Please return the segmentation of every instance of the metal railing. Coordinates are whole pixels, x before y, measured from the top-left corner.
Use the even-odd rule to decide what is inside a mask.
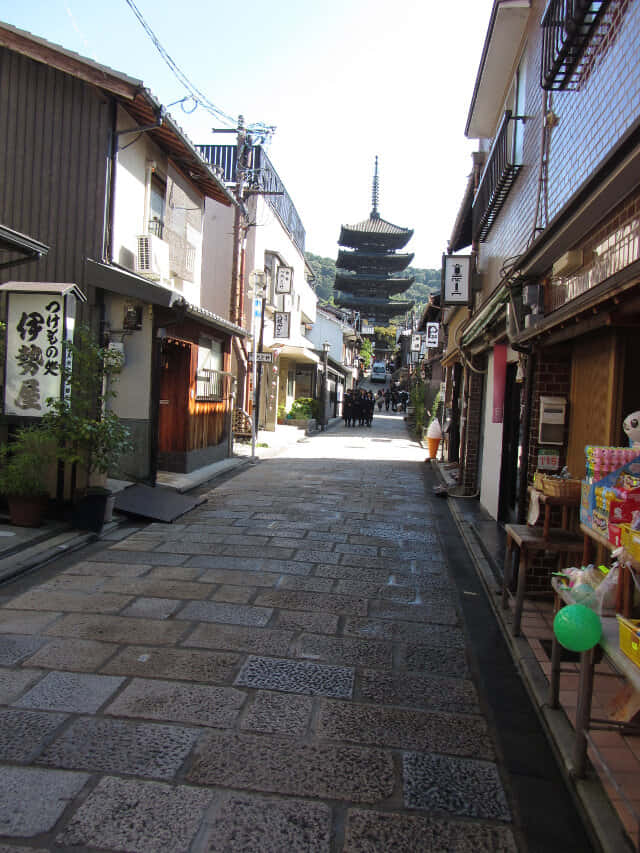
[[[229,381],[229,374],[224,372],[210,369],[201,369],[197,371],[196,380],[196,402],[218,402],[224,400],[227,395],[227,388]]]
[[[161,239],[163,238],[164,222],[158,219],[151,219],[148,224],[148,233],[156,236]]]
[[[516,143],[516,123],[524,120],[523,116],[514,116],[508,109],[504,114],[500,127],[493,142],[472,207],[472,228],[474,241],[484,242],[522,166],[516,154],[518,147]]]
[[[294,243],[300,251],[304,253],[306,233],[293,202],[270,160],[261,146],[255,146],[251,149],[250,162],[251,167],[246,174],[248,190],[259,194],[264,193],[265,200],[278,216],[289,233]],[[211,166],[219,168],[226,183],[236,184],[237,172],[237,151],[235,146],[223,145],[198,145],[196,147],[201,157]]]
[[[541,21],[543,39],[542,43],[541,84],[543,89],[557,91],[576,88],[578,84],[587,49],[596,34],[598,25],[611,0],[549,0]]]

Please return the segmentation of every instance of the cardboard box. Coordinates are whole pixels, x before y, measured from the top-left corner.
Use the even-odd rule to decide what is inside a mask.
[[[624,523],[628,523],[632,521],[632,512],[640,510],[640,489],[635,489],[628,492],[626,498],[622,499],[614,499],[610,502],[609,513],[609,518],[617,524]]]
[[[613,522],[609,518],[608,529],[608,539],[616,548],[621,546],[622,542],[622,526]]]

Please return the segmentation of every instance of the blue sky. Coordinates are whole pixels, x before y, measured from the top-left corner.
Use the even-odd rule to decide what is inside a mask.
[[[465,187],[474,143],[464,137],[465,123],[493,0],[460,0],[447,4],[429,0],[292,0],[225,2],[137,0],[136,4],[160,42],[188,78],[228,115],[277,126],[268,152],[305,224],[308,251],[335,259],[340,225],[365,220],[371,208],[371,185],[375,155],[380,157],[380,213],[385,219],[416,231],[408,248],[415,253],[415,266],[439,267]],[[167,66],[124,0],[1,0],[0,19],[141,80],[165,106],[183,97],[186,91]],[[169,111],[194,143],[214,142],[211,129],[222,124],[201,108],[187,115],[178,104]]]

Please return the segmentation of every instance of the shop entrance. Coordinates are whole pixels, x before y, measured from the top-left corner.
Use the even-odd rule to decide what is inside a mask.
[[[516,382],[517,363],[508,363],[506,367],[506,381],[504,407],[503,434],[503,449],[502,453],[498,520],[504,523],[517,523],[518,501],[519,457],[521,420],[520,416],[521,398],[521,384]]]

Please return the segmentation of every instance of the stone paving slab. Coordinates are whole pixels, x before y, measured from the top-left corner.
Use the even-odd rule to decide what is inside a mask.
[[[217,581],[208,581],[204,580],[204,570],[196,567],[180,565],[182,566],[157,566],[150,569],[143,578],[149,581],[176,581],[187,582],[197,580],[206,583],[214,583]]]
[[[17,699],[40,678],[44,675],[44,671],[37,669],[22,669],[18,670],[6,668],[0,668],[0,704],[10,704]]]
[[[175,615],[176,620],[203,621],[230,624],[264,626],[269,622],[273,612],[272,608],[237,604],[231,604],[210,601],[206,602],[190,602]]]
[[[394,790],[394,764],[391,754],[382,750],[323,744],[300,744],[287,738],[267,735],[260,736],[227,734],[206,735],[196,747],[193,762],[186,775],[187,781],[200,785],[213,785],[306,797],[366,803],[377,803],[388,798]]]
[[[394,602],[378,601],[372,601],[369,613],[373,618],[382,619],[397,619],[407,621],[430,622],[451,625],[459,623],[456,610],[451,607],[402,604]]]
[[[331,637],[312,634],[303,634],[299,641],[297,651],[297,657],[309,659],[315,659],[342,665],[353,666],[366,666],[382,668],[391,668],[393,651],[391,644],[373,640]]]
[[[274,587],[283,576],[279,573],[273,572],[255,572],[237,571],[226,569],[213,569],[205,570],[191,569],[202,573],[199,579],[202,583],[215,584],[220,584],[241,585],[245,584],[255,587]]]
[[[64,810],[85,785],[89,777],[84,773],[30,768],[8,767],[0,767],[0,830],[1,834],[27,838],[41,834],[52,829],[61,816]],[[29,795],[25,796],[27,790]]]
[[[341,594],[358,595],[363,596],[369,599],[386,599],[396,601],[403,603],[413,603],[416,598],[416,590],[409,587],[402,587],[385,584],[385,585],[354,580],[349,580],[341,579],[336,582],[336,592]]]
[[[29,665],[51,669],[78,671],[96,671],[110,657],[115,653],[117,647],[112,644],[88,640],[59,638],[50,640],[26,661]]]
[[[151,563],[125,563],[94,561],[87,560],[78,563],[71,566],[64,572],[68,574],[88,576],[93,575],[100,578],[112,576],[113,577],[138,577],[148,572],[151,567]],[[107,552],[100,552],[100,558]]]
[[[64,831],[56,837],[56,844],[82,848],[93,847],[140,853],[182,853],[189,848],[212,797],[212,792],[181,785],[172,786],[162,783],[108,777],[103,779],[74,814]]]
[[[15,703],[16,707],[25,708],[42,709],[81,713],[94,713],[109,700],[124,682],[124,678],[111,676],[53,671],[49,673]]]
[[[46,643],[46,638],[37,636],[16,634],[0,634],[0,665],[9,666],[14,665],[33,654]]]
[[[38,755],[45,744],[68,717],[64,714],[56,713],[48,713],[12,708],[0,708],[0,761],[9,762],[27,763],[31,761]]]
[[[381,640],[390,640],[394,639],[394,635],[395,623],[390,621],[353,618],[348,618],[344,620],[343,631],[343,635],[348,636]]]
[[[331,832],[331,811],[326,805],[302,800],[280,799],[230,793],[218,797],[207,818],[207,829],[198,849],[210,853],[222,853],[226,851],[244,851],[248,853],[283,853],[287,851],[298,853],[329,853]]]
[[[309,592],[330,592],[335,582],[333,578],[328,578],[312,576],[303,576],[287,575],[281,577],[278,584],[278,589],[288,589]]]
[[[402,665],[412,672],[422,672],[445,675],[452,675],[461,678],[468,677],[469,671],[464,650],[458,647],[444,647],[424,645],[410,645],[401,657]]]
[[[122,611],[121,615],[125,617],[143,618],[166,619],[170,617],[183,603],[181,600],[169,598],[155,598],[139,597]]]
[[[277,611],[277,623],[279,627],[290,629],[294,631],[309,631],[318,633],[333,634],[337,633],[340,616],[338,614],[314,612],[299,610],[283,610],[281,609]]]
[[[93,575],[68,574],[64,573],[51,578],[47,582],[40,585],[39,589],[48,589],[60,591],[69,590],[88,593],[102,590],[103,578]]]
[[[281,574],[309,575],[311,571],[311,565],[301,562],[271,559],[264,557],[214,556],[204,557],[189,557],[187,566],[205,569],[218,569],[251,572],[273,572]]]
[[[211,601],[239,604],[248,604],[253,598],[257,591],[256,587],[222,584],[211,596]]]
[[[40,765],[69,769],[105,772],[170,780],[174,778],[199,736],[197,729],[154,723],[141,723],[117,719],[77,718],[54,741],[46,746],[36,761]]]
[[[134,639],[139,643],[162,644],[173,645],[185,634],[186,624],[152,619],[140,620],[135,618],[101,615],[67,615],[46,629],[46,634],[52,636],[72,637],[116,643],[127,643]]]
[[[341,565],[331,565],[323,563],[315,567],[314,574],[317,576],[356,581],[357,580],[379,584],[381,585],[387,583],[391,572],[385,568],[356,567]]]
[[[276,734],[285,734],[291,736],[300,736],[307,731],[313,707],[313,697],[304,695],[290,695],[268,692],[255,692],[250,706],[243,716],[241,724],[243,730]]]
[[[385,705],[403,706],[427,710],[440,710],[463,714],[480,714],[477,693],[471,681],[460,678],[415,675],[404,672],[391,673],[378,670],[362,670],[357,673],[355,696],[363,702]]]
[[[80,612],[114,614],[123,609],[132,600],[130,595],[109,594],[109,592],[94,592],[88,593],[73,591],[59,591],[36,588],[14,598],[4,607],[27,610],[41,610],[45,609],[66,612]]]
[[[378,853],[382,851],[431,851],[439,853],[505,853],[519,853],[512,831],[505,827],[469,822],[451,821],[439,818],[418,816],[413,814],[382,812],[370,810],[349,809],[347,816],[344,849],[345,853]]]
[[[347,615],[367,615],[367,603],[365,599],[349,596],[319,593],[309,593],[292,590],[275,589],[261,592],[255,600],[256,605],[296,610],[319,611]]]
[[[406,753],[403,757],[403,784],[405,805],[410,808],[451,812],[459,815],[510,821],[511,815],[496,765],[488,761],[463,760],[441,755],[430,755],[422,753]]]
[[[218,684],[229,683],[235,676],[241,660],[240,655],[230,652],[207,652],[189,649],[175,649],[138,646],[131,646],[122,650],[102,667],[102,673],[154,678],[173,679]]]
[[[112,548],[100,552],[96,557],[97,562],[103,562],[130,565],[143,565],[147,566],[160,565],[182,565],[187,559],[187,555],[167,553],[157,553],[153,551],[147,550],[143,552],[120,550]]]
[[[294,635],[293,631],[279,628],[264,628],[248,626],[205,623],[197,626],[193,632],[183,641],[182,646],[187,647],[218,649],[227,649],[239,652],[247,652],[264,655],[283,656],[287,654]]]
[[[169,681],[134,679],[105,710],[105,714],[122,717],[129,717],[225,728],[232,727],[246,698],[245,692],[228,687],[214,687],[205,685],[176,683]]]
[[[322,703],[317,728],[319,736],[336,741],[344,741],[405,749],[421,749],[453,755],[490,759],[494,759],[494,751],[484,718],[439,712],[426,712],[326,700]]]
[[[314,695],[332,696],[346,699],[352,697],[354,678],[353,668],[255,656],[249,656],[243,665],[235,681],[236,685],[256,688]]]
[[[62,615],[60,612],[54,612],[47,610],[26,610],[0,609],[0,633],[21,634],[37,634],[51,624]]]
[[[106,580],[103,587],[105,591],[123,592],[130,596],[134,596],[200,600],[208,598],[211,594],[213,589],[211,585],[197,581],[164,580],[148,577],[136,579],[110,578]]]

